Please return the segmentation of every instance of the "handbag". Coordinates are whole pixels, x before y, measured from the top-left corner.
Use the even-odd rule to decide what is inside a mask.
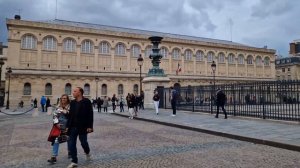
[[[53,142],[57,136],[58,137],[61,133],[61,130],[56,126],[54,124],[50,132],[48,137],[48,141]]]

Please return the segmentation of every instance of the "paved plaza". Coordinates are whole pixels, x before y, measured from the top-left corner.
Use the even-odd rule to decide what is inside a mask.
[[[191,126],[198,120],[198,126],[207,129],[213,129],[205,127],[210,123],[212,128],[220,125],[224,125],[224,130],[230,123],[247,122],[256,122],[252,120],[229,118],[227,121],[221,118],[215,119],[211,115],[179,111],[177,117],[170,117],[171,110],[162,110],[158,117],[153,110],[144,110],[138,114],[140,118],[131,120],[125,117],[129,113],[106,113],[108,114],[94,112],[94,133],[89,135],[89,140],[93,157],[91,162],[86,161],[80,143],[78,143],[79,161],[79,167],[96,168],[96,167],[103,168],[144,168],[142,167],[153,168],[169,167],[172,168],[189,168],[196,167],[210,168],[231,167],[248,168],[261,167],[300,168],[300,152],[273,147],[265,145],[261,145],[203,133],[195,131],[173,127],[141,120],[139,119],[145,119]],[[70,162],[67,157],[66,143],[61,145],[57,164],[53,165],[48,165],[47,160],[51,154],[51,147],[47,139],[52,123],[52,118],[45,113],[39,113],[37,117],[32,117],[32,111],[23,115],[13,116],[0,114],[0,168],[23,167],[21,168],[44,167],[66,167]],[[290,124],[280,123],[281,126],[288,126],[299,129],[299,124]],[[240,125],[236,125],[244,134],[244,130]],[[263,128],[256,128],[256,132]]]

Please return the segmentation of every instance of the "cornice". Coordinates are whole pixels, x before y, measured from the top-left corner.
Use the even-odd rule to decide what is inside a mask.
[[[150,43],[150,41],[148,41],[148,36],[133,33],[121,32],[106,30],[102,30],[89,28],[85,28],[66,25],[62,25],[47,23],[21,20],[7,19],[7,27],[11,27],[15,26],[16,27],[31,28],[35,28],[54,31],[53,30],[61,32],[77,33],[79,32],[83,34],[87,34],[99,36],[99,35],[104,36],[108,36],[106,37],[112,36],[116,38],[124,38],[133,40],[137,40]],[[163,42],[168,43],[173,43],[182,45],[186,45],[201,46],[219,48],[229,49],[240,50],[251,52],[259,52],[267,54],[274,55],[276,51],[272,49],[256,48],[255,47],[241,46],[229,45],[217,43],[188,40],[172,38],[165,38],[164,37]]]

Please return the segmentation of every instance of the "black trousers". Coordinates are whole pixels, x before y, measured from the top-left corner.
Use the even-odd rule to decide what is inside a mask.
[[[176,101],[171,101],[172,111],[173,109],[173,115],[176,115]]]
[[[221,107],[223,112],[225,116],[226,119],[227,117],[227,113],[224,107],[224,105],[217,105],[217,110],[216,117],[218,117],[219,113],[219,107]]]

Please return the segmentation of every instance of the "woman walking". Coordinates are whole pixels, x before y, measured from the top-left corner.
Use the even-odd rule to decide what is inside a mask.
[[[48,162],[52,164],[55,164],[57,160],[58,152],[59,148],[59,144],[67,141],[68,137],[67,136],[66,128],[67,120],[67,116],[69,112],[70,105],[70,100],[68,96],[69,95],[63,94],[60,99],[60,103],[59,104],[56,108],[53,114],[53,124],[52,129],[48,138],[48,141],[50,141],[52,146],[52,155]],[[69,151],[69,145],[67,142],[68,146],[68,153]],[[70,157],[70,152],[69,155]]]
[[[159,98],[158,92],[156,89],[153,97],[154,104],[156,111],[156,115],[158,115],[159,111],[158,111],[160,96]]]

